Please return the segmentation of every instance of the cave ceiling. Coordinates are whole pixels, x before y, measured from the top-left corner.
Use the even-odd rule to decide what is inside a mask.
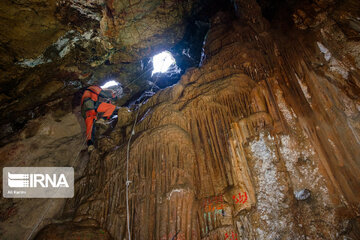
[[[0,123],[0,140],[22,127],[28,120],[44,114],[54,102],[65,107],[64,101],[72,101],[74,93],[91,84],[101,84],[109,80],[118,80],[122,85],[124,94],[117,105],[127,105],[140,96],[145,90],[150,88],[153,79],[151,74],[152,66],[150,58],[165,49],[171,51],[181,71],[178,73],[157,77],[158,85],[163,88],[177,82],[186,69],[199,66],[204,39],[210,26],[209,19],[220,10],[234,10],[246,6],[247,1],[231,0],[227,1],[215,0],[75,0],[2,0],[0,4],[0,104],[1,114]],[[332,0],[299,1],[295,0],[257,0],[263,15],[275,29],[281,26],[295,24],[301,29],[306,29],[321,22]],[[347,24],[341,22],[344,18],[338,17],[338,24]]]
[[[183,72],[187,67],[196,66],[199,61],[203,39],[209,26],[207,22],[213,10],[217,11],[226,4],[214,1],[194,0],[139,0],[135,1],[129,0],[94,0],[90,1],[80,0],[57,1],[53,0],[5,0],[0,2],[1,31],[0,36],[0,86],[1,124],[12,122],[11,129],[15,125],[22,126],[27,120],[35,117],[43,112],[41,106],[55,100],[64,99],[85,86],[96,83],[101,84],[108,80],[116,80],[121,83],[125,94],[117,104],[123,105],[136,97],[149,87],[148,79],[151,78],[151,71],[152,66],[149,61],[150,57],[163,50],[172,49],[175,57]],[[12,132],[8,129],[2,132]],[[188,53],[190,48],[190,55],[181,53]]]
[[[2,0],[0,4],[0,153],[2,166],[70,166],[74,168],[75,178],[74,197],[69,199],[13,199],[4,197],[0,199],[0,239],[61,239],[73,240],[85,237],[111,239],[172,239],[229,239],[230,235],[249,240],[266,239],[360,239],[360,167],[360,0],[354,0],[56,0]],[[109,80],[121,82],[123,93],[117,103],[120,107],[108,128],[95,124],[95,148],[90,153],[86,147],[85,123],[80,113],[81,91],[90,84],[102,84]],[[164,50],[171,52],[180,70],[161,75],[152,73],[151,57]],[[155,82],[160,89],[157,93],[149,92]]]

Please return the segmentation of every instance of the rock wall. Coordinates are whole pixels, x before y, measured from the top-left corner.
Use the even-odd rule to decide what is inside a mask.
[[[60,214],[47,216],[41,226],[51,222],[38,233],[35,239],[127,239],[126,210],[126,161],[128,143],[134,121],[138,119],[131,142],[129,163],[130,189],[130,228],[133,239],[360,239],[359,205],[360,199],[360,150],[359,49],[357,13],[360,7],[358,2],[350,0],[334,2],[313,1],[317,8],[299,7],[294,14],[295,27],[285,33],[271,28],[269,22],[262,17],[261,9],[255,0],[234,0],[237,18],[232,18],[230,13],[220,12],[213,18],[204,49],[204,59],[200,67],[189,70],[176,85],[158,92],[137,110],[119,109],[119,122],[111,135],[101,137],[83,172],[76,182],[75,198],[67,200]]]
[[[5,0],[0,3],[0,24],[1,28],[0,41],[0,128],[8,124],[0,134],[0,146],[6,144],[11,136],[23,128],[27,121],[39,117],[46,111],[47,103],[73,94],[82,88],[94,84],[102,85],[105,81],[114,80],[120,82],[125,94],[117,103],[121,105],[133,100],[150,87],[152,65],[149,61],[151,57],[163,50],[169,50],[179,43],[187,32],[186,28],[189,23],[195,24],[197,14],[206,21],[210,14],[203,13],[207,6],[218,2],[214,0],[179,1],[143,0],[136,1],[120,0],[105,1],[101,0],[86,1],[82,0]],[[182,54],[182,50],[189,47],[184,44],[176,49],[177,57],[183,61],[197,57],[191,50],[188,57]],[[201,26],[193,31],[195,36],[201,30]]]
[[[140,108],[138,121],[130,148],[129,171],[130,181],[130,224],[132,239],[193,239],[359,239],[359,233],[360,146],[359,110],[359,63],[356,52],[359,47],[358,40],[347,37],[343,30],[332,23],[333,18],[326,18],[306,32],[293,29],[285,35],[270,28],[256,1],[234,1],[238,10],[238,19],[232,19],[228,13],[220,13],[213,18],[204,49],[205,58],[201,67],[189,70],[179,83],[156,94]],[[114,239],[126,239],[126,201],[125,194],[127,141],[131,134],[136,112],[123,109],[119,111],[119,123],[112,134],[99,140],[98,149],[92,153],[84,176],[76,185],[76,197],[67,202],[67,210],[74,215],[72,222],[79,224],[89,219],[96,220],[97,226],[106,229]],[[343,11],[348,4],[359,9],[359,4],[354,1],[346,1],[329,10],[328,5],[318,12],[333,14],[343,21],[356,17]],[[62,231],[62,225],[50,225],[37,239],[46,239],[47,229]],[[339,39],[333,39],[336,33],[340,34]]]
[[[84,127],[82,123],[83,119],[77,119],[76,114],[63,112],[58,109],[58,111],[50,113],[40,118],[30,121],[24,129],[17,136],[18,140],[6,145],[0,149],[1,158],[0,165],[1,169],[5,167],[56,167],[73,166],[75,173],[75,179],[79,178],[83,172],[88,160],[87,152],[81,151],[85,142],[82,134]],[[60,217],[67,199],[51,199],[5,198],[1,197],[0,202],[0,239],[8,240],[13,239],[32,239],[41,228],[56,221],[55,219]],[[2,185],[3,177],[1,177],[0,184]]]

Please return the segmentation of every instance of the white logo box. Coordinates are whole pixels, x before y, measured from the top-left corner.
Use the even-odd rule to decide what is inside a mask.
[[[3,170],[3,197],[6,198],[72,198],[74,195],[74,169],[71,167],[5,167]]]

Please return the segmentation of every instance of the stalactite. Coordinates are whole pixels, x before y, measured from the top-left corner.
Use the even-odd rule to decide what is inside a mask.
[[[349,118],[359,116],[349,110],[348,117],[335,108],[344,105],[338,99],[341,94],[337,92],[340,85],[334,85],[326,80],[325,76],[311,67],[312,55],[307,47],[295,41],[289,48],[279,40],[275,40],[255,1],[245,1],[237,0],[242,12],[240,20],[229,20],[223,12],[214,17],[205,48],[206,60],[201,67],[189,70],[182,78],[178,84],[163,90],[152,97],[140,110],[140,122],[136,125],[130,153],[130,209],[132,239],[171,239],[177,234],[177,239],[229,239],[233,236],[243,239],[328,239],[341,234],[345,237],[343,225],[357,215],[350,209],[357,209],[359,198],[357,190],[359,185],[356,137],[346,123]],[[117,139],[117,146],[93,153],[85,177],[77,183],[77,194],[72,205],[76,209],[75,218],[79,223],[87,218],[94,219],[116,239],[126,238],[125,187],[126,141],[130,135],[135,117],[134,113],[126,115],[127,120],[117,126],[111,139]],[[301,201],[295,197],[294,192],[307,188],[311,195],[310,199]],[[299,84],[299,78],[304,79],[303,83]],[[306,84],[308,92],[304,92]]]

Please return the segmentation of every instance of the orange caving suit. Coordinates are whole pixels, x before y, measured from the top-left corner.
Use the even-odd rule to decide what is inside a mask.
[[[87,88],[84,92],[81,101],[81,109],[82,115],[85,119],[86,127],[87,145],[92,145],[94,141],[93,136],[94,138],[94,130],[93,125],[97,117],[97,113],[103,113],[102,117],[105,118],[110,119],[115,110],[116,106],[112,104],[100,101],[98,97],[116,99],[113,93],[102,90],[99,86],[94,85]]]

